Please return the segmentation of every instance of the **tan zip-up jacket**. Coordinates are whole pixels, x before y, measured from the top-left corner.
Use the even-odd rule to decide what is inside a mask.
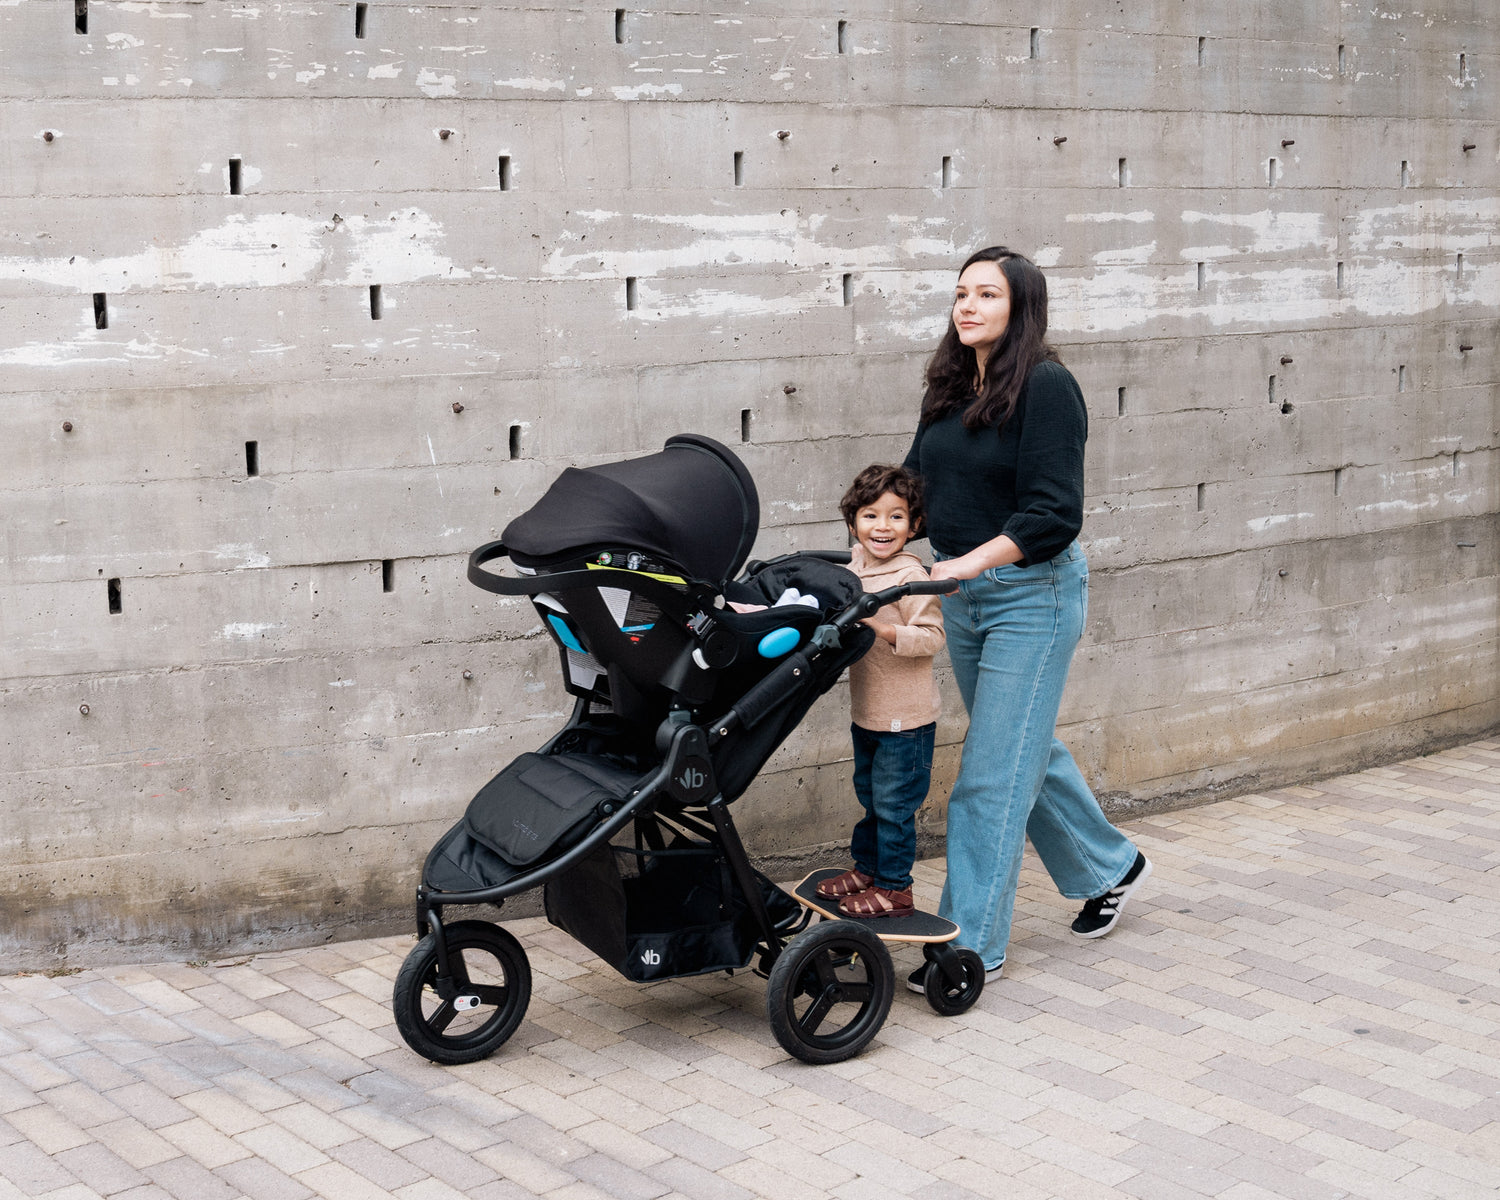
[[[939,596],[910,596],[879,610],[874,619],[896,627],[895,647],[881,639],[850,669],[851,721],[859,727],[878,732],[903,732],[936,721],[940,711],[940,700],[933,672],[933,657],[945,644]],[[856,543],[852,548],[851,568],[860,578],[866,592],[875,592],[903,583],[930,578],[918,557],[903,550],[885,562],[869,563],[863,547]]]

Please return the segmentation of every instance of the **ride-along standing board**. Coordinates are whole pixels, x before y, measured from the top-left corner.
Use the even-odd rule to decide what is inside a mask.
[[[960,930],[956,924],[936,914],[918,909],[905,916],[861,917],[841,913],[838,900],[819,897],[815,891],[819,884],[842,873],[839,868],[824,868],[809,873],[791,892],[800,904],[826,919],[860,925],[884,942],[921,944],[928,966],[923,992],[933,1009],[943,1015],[955,1015],[968,1009],[978,998],[983,989],[985,972],[979,956],[967,948],[954,948],[948,945],[958,937]]]

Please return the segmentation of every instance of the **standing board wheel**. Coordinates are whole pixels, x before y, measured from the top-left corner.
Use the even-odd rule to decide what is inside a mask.
[[[894,971],[888,951],[879,938],[865,927],[851,922],[833,921],[818,923],[792,940],[771,968],[767,988],[768,1020],[778,1042],[792,1056],[806,1063],[821,1064],[843,1061],[861,1052],[883,1025],[894,996]]]
[[[508,931],[485,921],[465,921],[445,928],[445,940],[453,976],[449,999],[439,993],[437,942],[431,933],[422,938],[403,963],[394,985],[393,1006],[397,1029],[412,1050],[434,1062],[450,1066],[487,1058],[515,1032],[529,1003],[531,980],[529,963],[521,946]]]
[[[925,996],[931,1008],[940,1015],[951,1016],[965,1012],[974,1004],[983,990],[986,972],[981,957],[969,948],[959,948],[952,953],[962,971],[962,982],[956,983],[950,981],[938,961],[929,960],[923,983]]]

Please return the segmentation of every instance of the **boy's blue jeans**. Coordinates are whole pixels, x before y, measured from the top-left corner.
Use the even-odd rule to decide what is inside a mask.
[[[852,783],[866,815],[855,825],[851,839],[851,854],[857,870],[873,878],[875,886],[898,891],[911,886],[916,847],[915,816],[928,792],[937,725],[930,724],[898,732],[872,731],[851,724],[854,768]]]
[[[1134,863],[1137,848],[1107,820],[1073,759],[1054,732],[1070,661],[1085,624],[1089,570],[1076,542],[1052,560],[1026,567],[1001,566],[965,582],[942,600],[948,652],[956,682],[970,718],[959,773],[949,799],[947,826],[947,875],[939,912],[960,926],[959,943],[976,950],[989,970],[1005,959],[1025,841],[1028,836],[1062,896],[1078,900],[1098,897],[1118,884]]]

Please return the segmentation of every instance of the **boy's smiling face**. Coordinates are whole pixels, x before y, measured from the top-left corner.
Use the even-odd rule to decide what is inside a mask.
[[[870,561],[885,561],[901,551],[913,533],[907,501],[891,492],[884,492],[871,504],[860,508],[856,513],[851,533],[863,548]]]

